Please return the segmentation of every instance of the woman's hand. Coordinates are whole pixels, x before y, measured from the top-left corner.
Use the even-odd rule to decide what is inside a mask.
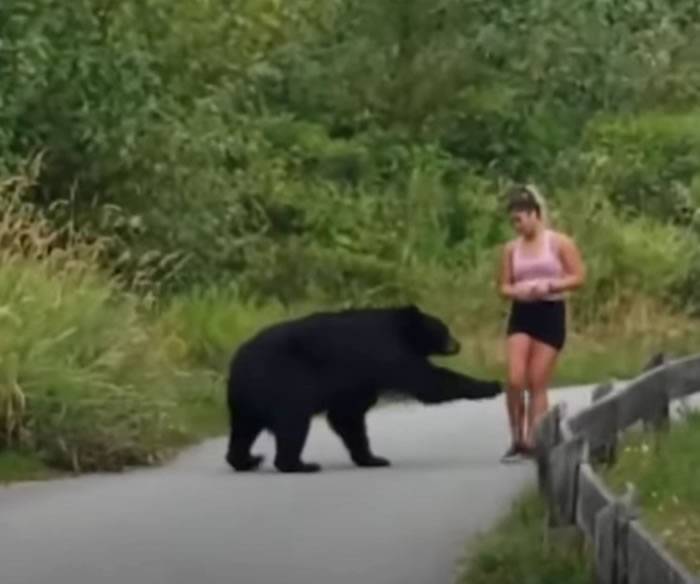
[[[523,302],[536,301],[539,295],[538,287],[540,282],[522,282],[515,285],[513,293],[514,299]]]
[[[551,293],[553,284],[550,280],[537,280],[533,285],[532,293],[535,297],[539,299],[543,298]]]
[[[536,280],[534,281],[521,283],[515,286],[514,295],[515,299],[520,301],[527,302],[534,301],[542,299],[551,293],[553,284],[550,280]]]

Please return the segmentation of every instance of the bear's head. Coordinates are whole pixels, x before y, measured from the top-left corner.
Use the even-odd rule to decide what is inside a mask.
[[[460,352],[461,347],[459,342],[454,337],[446,324],[439,319],[422,311],[413,304],[400,309],[400,321],[402,325],[402,332],[407,342],[421,355],[454,355]]]

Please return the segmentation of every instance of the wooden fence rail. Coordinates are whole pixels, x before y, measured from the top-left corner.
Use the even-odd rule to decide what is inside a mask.
[[[536,450],[539,487],[548,503],[549,523],[551,527],[577,526],[593,551],[597,581],[601,584],[700,584],[700,580],[692,574],[664,548],[662,544],[640,524],[632,490],[617,497],[594,471],[593,463],[613,464],[616,459],[618,438],[621,432],[640,423],[656,431],[664,430],[670,422],[670,403],[700,391],[700,355],[668,362],[657,356],[642,374],[617,392],[611,384],[604,384],[594,390],[592,404],[571,417],[567,416],[564,405],[558,404],[549,411],[537,429]]]

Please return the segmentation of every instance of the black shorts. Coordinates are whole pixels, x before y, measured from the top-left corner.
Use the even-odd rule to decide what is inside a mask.
[[[508,323],[507,334],[523,333],[558,350],[562,349],[566,340],[566,308],[565,301],[561,300],[549,301],[544,300],[532,302],[513,302]]]

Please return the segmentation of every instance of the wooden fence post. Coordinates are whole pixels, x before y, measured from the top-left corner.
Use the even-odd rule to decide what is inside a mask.
[[[645,430],[657,432],[666,431],[670,425],[670,396],[665,383],[658,391],[651,393],[649,397],[654,400],[653,414],[645,419],[643,423]],[[666,363],[667,359],[664,353],[656,353],[645,366],[644,371],[649,371]]]
[[[549,459],[552,449],[561,441],[560,426],[560,422],[564,414],[564,404],[559,403],[549,410],[546,415],[542,418],[535,432],[535,457],[537,465],[538,483],[541,492],[546,498],[549,494],[548,490],[549,478]]]
[[[614,432],[610,437],[609,441],[591,448],[590,457],[592,462],[612,465],[616,461],[617,453],[618,433]],[[614,388],[614,384],[610,381],[598,385],[592,392],[592,401],[594,403],[604,398],[613,392]]]
[[[659,352],[652,355],[652,356],[643,368],[642,371],[645,372],[649,371],[666,363],[667,359],[665,353]]]
[[[628,527],[631,521],[637,518],[638,514],[632,502],[634,497],[634,491],[628,489],[628,493],[602,508],[595,516],[594,543],[595,565],[596,576],[598,584],[630,584],[628,578],[628,546],[627,541]]]
[[[639,518],[639,509],[637,503],[637,492],[634,485],[628,484],[625,494],[619,498],[618,503],[615,530],[616,528],[616,557],[615,561],[616,569],[616,579],[614,584],[631,584],[629,581],[629,571],[628,538],[629,526],[631,522]]]
[[[549,498],[550,526],[563,526],[575,524],[576,514],[576,505],[579,467],[583,460],[587,450],[585,441],[581,436],[559,444],[550,452],[546,491]]]
[[[618,503],[613,503],[604,507],[596,513],[593,533],[594,537],[593,546],[595,571],[597,584],[617,584],[617,579],[616,562],[618,549],[616,528],[618,511]]]

